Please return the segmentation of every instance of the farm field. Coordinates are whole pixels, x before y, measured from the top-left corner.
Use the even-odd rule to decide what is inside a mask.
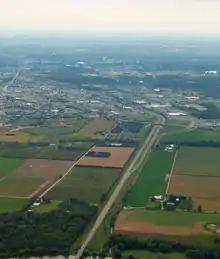
[[[12,175],[9,176],[0,181],[0,195],[2,195],[8,197],[24,197],[29,198],[34,192],[36,190],[42,185],[43,185],[44,181],[43,180],[39,178],[27,177],[16,176],[12,174]]]
[[[111,120],[108,120],[104,118],[98,118],[91,121],[80,130],[80,133],[90,133],[94,134],[99,133],[103,133],[105,134],[110,131],[115,124],[115,121]]]
[[[150,154],[138,178],[128,193],[125,201],[125,205],[130,206],[138,207],[142,206],[146,206],[150,197],[156,195],[161,195],[165,193],[166,187],[166,183],[165,179],[167,174],[170,174],[175,154],[175,152],[172,153],[154,149]]]
[[[59,149],[55,146],[34,147],[33,146],[23,145],[17,145],[15,146],[2,146],[1,151],[1,155],[2,157],[11,158],[38,158],[43,159],[64,160],[68,160],[73,161],[78,159],[81,155],[87,151],[87,148],[83,147],[78,149],[71,150]]]
[[[77,198],[88,202],[99,203],[103,197],[107,194],[111,187],[120,176],[122,171],[115,169],[100,168],[88,167],[75,167],[62,181],[51,190],[49,192],[46,196],[47,197],[54,200],[64,200],[70,198]]]
[[[30,197],[42,193],[43,190],[48,187],[63,174],[66,173],[73,164],[73,162],[58,161],[54,160],[49,160],[29,159],[24,162],[18,167],[9,175],[0,181],[0,195],[5,196],[14,197],[12,196],[21,197]]]
[[[166,258],[175,259],[187,259],[186,255],[178,253],[165,253],[167,254],[161,253],[152,253],[147,251],[141,250],[128,250],[123,253],[123,256],[128,257],[131,255],[135,256],[135,258],[148,259],[168,259]]]
[[[220,155],[219,157],[220,152],[220,148],[204,148],[188,147],[184,147],[179,149],[174,169],[174,174],[192,175],[192,176],[196,175],[207,176],[219,176],[220,178],[220,173],[219,169],[220,165]]]
[[[78,140],[83,139],[83,140],[85,139],[90,142],[90,141],[98,139],[103,139],[104,137],[104,135],[97,133],[98,134],[93,133],[89,133],[77,132],[79,133],[74,133],[72,134],[70,139],[77,141]]]
[[[128,120],[141,121],[145,121],[143,122],[150,121],[152,119],[152,115],[149,113],[137,113],[127,112],[123,112],[123,117]]]
[[[108,152],[112,154],[110,156],[106,158],[100,157],[91,157],[87,156],[82,159],[77,165],[78,166],[89,166],[104,167],[123,168],[123,167],[133,152],[134,150],[133,148],[117,147],[96,147],[92,148],[92,151],[99,152]]]
[[[34,127],[21,130],[20,132],[24,132],[29,134],[32,135],[49,136],[54,135],[52,136],[66,135],[70,134],[74,132],[77,132],[89,122],[90,121],[88,121],[84,119],[79,119],[81,120],[73,119],[75,120],[67,121],[64,120],[59,123],[56,122],[56,124],[39,126]]]
[[[216,205],[211,209],[214,211],[219,211],[220,205],[220,188],[219,190],[220,182],[220,178],[218,177],[195,176],[183,175],[172,175],[169,186],[168,193],[168,194],[177,195],[182,195],[188,197],[192,197],[195,202],[197,198],[198,199],[200,200],[201,204],[196,204],[196,206],[201,205],[203,210],[208,210],[209,207],[210,209],[210,205],[208,201],[210,199],[212,203],[212,205]]]
[[[73,133],[74,131],[73,127],[69,126],[40,126],[42,127],[37,127],[25,129],[19,132],[24,132],[30,136],[33,137],[41,136],[41,140],[45,141],[49,142],[47,141],[55,142],[55,143],[60,139],[67,137]]]
[[[135,121],[125,121],[127,122],[122,122],[118,123],[116,127],[113,129],[111,133],[108,137],[108,139],[116,139],[121,140],[119,139],[134,138],[140,138],[145,136],[146,134],[148,125],[145,124],[141,122]]]
[[[185,125],[169,125],[169,121],[167,124],[168,125],[164,125],[162,131],[161,129],[161,133],[169,133],[169,134],[171,133],[180,132],[184,130],[185,128],[186,130]]]
[[[82,120],[73,120],[69,122],[71,124],[67,124],[63,121],[57,124],[40,126],[41,127],[33,127],[25,129],[23,129],[19,130],[20,134],[26,134],[33,138],[36,137],[41,137],[41,141],[49,141],[53,143],[57,143],[60,140],[70,141],[73,142],[73,140],[78,138],[78,133],[80,138],[80,136],[79,131],[88,123],[90,123],[90,120],[80,119]]]
[[[161,211],[141,209],[136,209],[131,211],[121,211],[116,221],[116,226],[115,228],[116,232],[141,236],[141,235],[160,236],[184,236],[192,236],[207,235],[211,235],[212,233],[205,229],[206,223],[220,224],[220,218],[218,214],[200,213],[176,212]]]
[[[113,133],[109,135],[109,138],[122,140],[124,139],[131,138],[144,138],[146,136],[148,127],[150,126],[148,125],[143,125],[137,133],[127,131],[123,131],[120,133],[119,134]]]
[[[4,177],[13,172],[16,168],[22,164],[23,160],[21,159],[15,159],[17,158],[13,159],[5,158],[0,157],[0,180]]]
[[[94,144],[94,142],[65,142],[63,143],[58,144],[61,146],[66,146],[76,148],[77,151],[78,147],[80,149],[85,149],[83,150],[91,148]]]
[[[178,133],[174,133],[164,136],[161,140],[161,142],[167,142],[184,141],[191,141],[195,142],[202,141],[220,141],[220,132],[218,131],[205,130],[199,129],[195,129],[195,130],[179,132]]]
[[[5,197],[0,197],[0,213],[9,213],[17,211],[19,211],[28,203],[28,199],[9,198]]]
[[[42,136],[32,136],[26,133],[21,132],[17,131],[12,132],[10,131],[6,131],[0,130],[0,142],[37,142],[42,141]]]

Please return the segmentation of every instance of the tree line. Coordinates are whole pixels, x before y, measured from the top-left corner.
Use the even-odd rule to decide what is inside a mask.
[[[165,146],[172,144],[173,144],[177,147],[185,146],[188,147],[220,147],[220,141],[209,140],[209,141],[204,140],[198,141],[189,141],[187,140],[181,141],[175,140],[177,141],[165,141],[156,146],[158,147],[156,148],[165,148]]]

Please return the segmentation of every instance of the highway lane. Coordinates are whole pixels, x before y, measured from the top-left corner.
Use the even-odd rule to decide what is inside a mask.
[[[145,140],[144,144],[142,146],[139,150],[129,166],[125,172],[122,178],[119,182],[108,201],[106,203],[92,228],[89,232],[84,242],[81,247],[78,251],[76,255],[75,259],[79,259],[92,239],[108,213],[116,199],[121,191],[127,180],[136,169],[138,169],[144,160],[146,156],[155,142],[162,127],[160,124],[164,124],[165,120],[162,116],[158,116],[158,124],[160,125],[155,125],[153,126],[151,131]]]

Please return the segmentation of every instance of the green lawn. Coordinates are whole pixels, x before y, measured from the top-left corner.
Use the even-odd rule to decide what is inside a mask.
[[[99,203],[102,195],[108,192],[108,191],[121,174],[120,170],[104,168],[84,167],[75,167],[72,172],[47,194],[47,198],[48,197],[55,200],[64,200],[72,197],[77,198],[89,202]]]
[[[161,142],[165,142],[180,141],[211,141],[209,140],[216,141],[220,141],[220,133],[219,131],[205,130],[200,129],[196,129],[191,131],[186,131],[175,133],[170,134],[165,136],[161,139]]]
[[[19,211],[27,204],[28,200],[29,199],[20,199],[14,198],[0,197],[0,213],[9,213],[17,211]]]
[[[17,167],[23,163],[23,160],[22,159],[10,158],[1,158],[0,156],[0,178],[1,178],[9,174],[10,173],[12,173]]]
[[[178,253],[170,253],[166,254],[160,253],[152,253],[147,251],[141,250],[128,250],[123,253],[123,258],[125,258],[129,256],[130,255],[132,255],[140,259],[187,259],[186,255]]]
[[[174,173],[177,174],[195,175],[220,176],[220,170],[219,172],[220,164],[220,148],[206,148],[188,147],[184,147],[179,150],[176,162],[175,164]]]
[[[33,208],[33,211],[37,213],[42,213],[49,212],[53,210],[56,210],[58,207],[60,203],[60,201],[58,201],[52,200],[54,201],[50,201],[52,202],[48,204],[42,204],[39,206]]]
[[[162,226],[182,226],[187,227],[192,226],[199,222],[216,223],[220,223],[220,219],[219,214],[205,213],[198,213],[180,212],[176,212],[162,211],[152,210],[138,209],[127,218],[130,220],[147,221],[155,225]]]
[[[40,187],[40,185],[44,183],[44,180],[42,179],[29,177],[21,176],[10,175],[10,176],[1,181],[0,182],[0,195],[9,196],[27,197]]]
[[[166,187],[165,176],[170,173],[172,166],[173,160],[176,152],[171,153],[160,150],[153,150],[146,162],[137,180],[128,193],[125,202],[126,206],[146,206],[150,196],[159,195],[164,194]]]

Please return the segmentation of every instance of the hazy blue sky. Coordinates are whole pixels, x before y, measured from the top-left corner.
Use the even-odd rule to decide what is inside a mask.
[[[180,33],[216,33],[220,34],[220,0],[0,0],[0,30],[6,30],[39,31],[49,31],[94,32],[116,33],[120,32],[141,33]]]

